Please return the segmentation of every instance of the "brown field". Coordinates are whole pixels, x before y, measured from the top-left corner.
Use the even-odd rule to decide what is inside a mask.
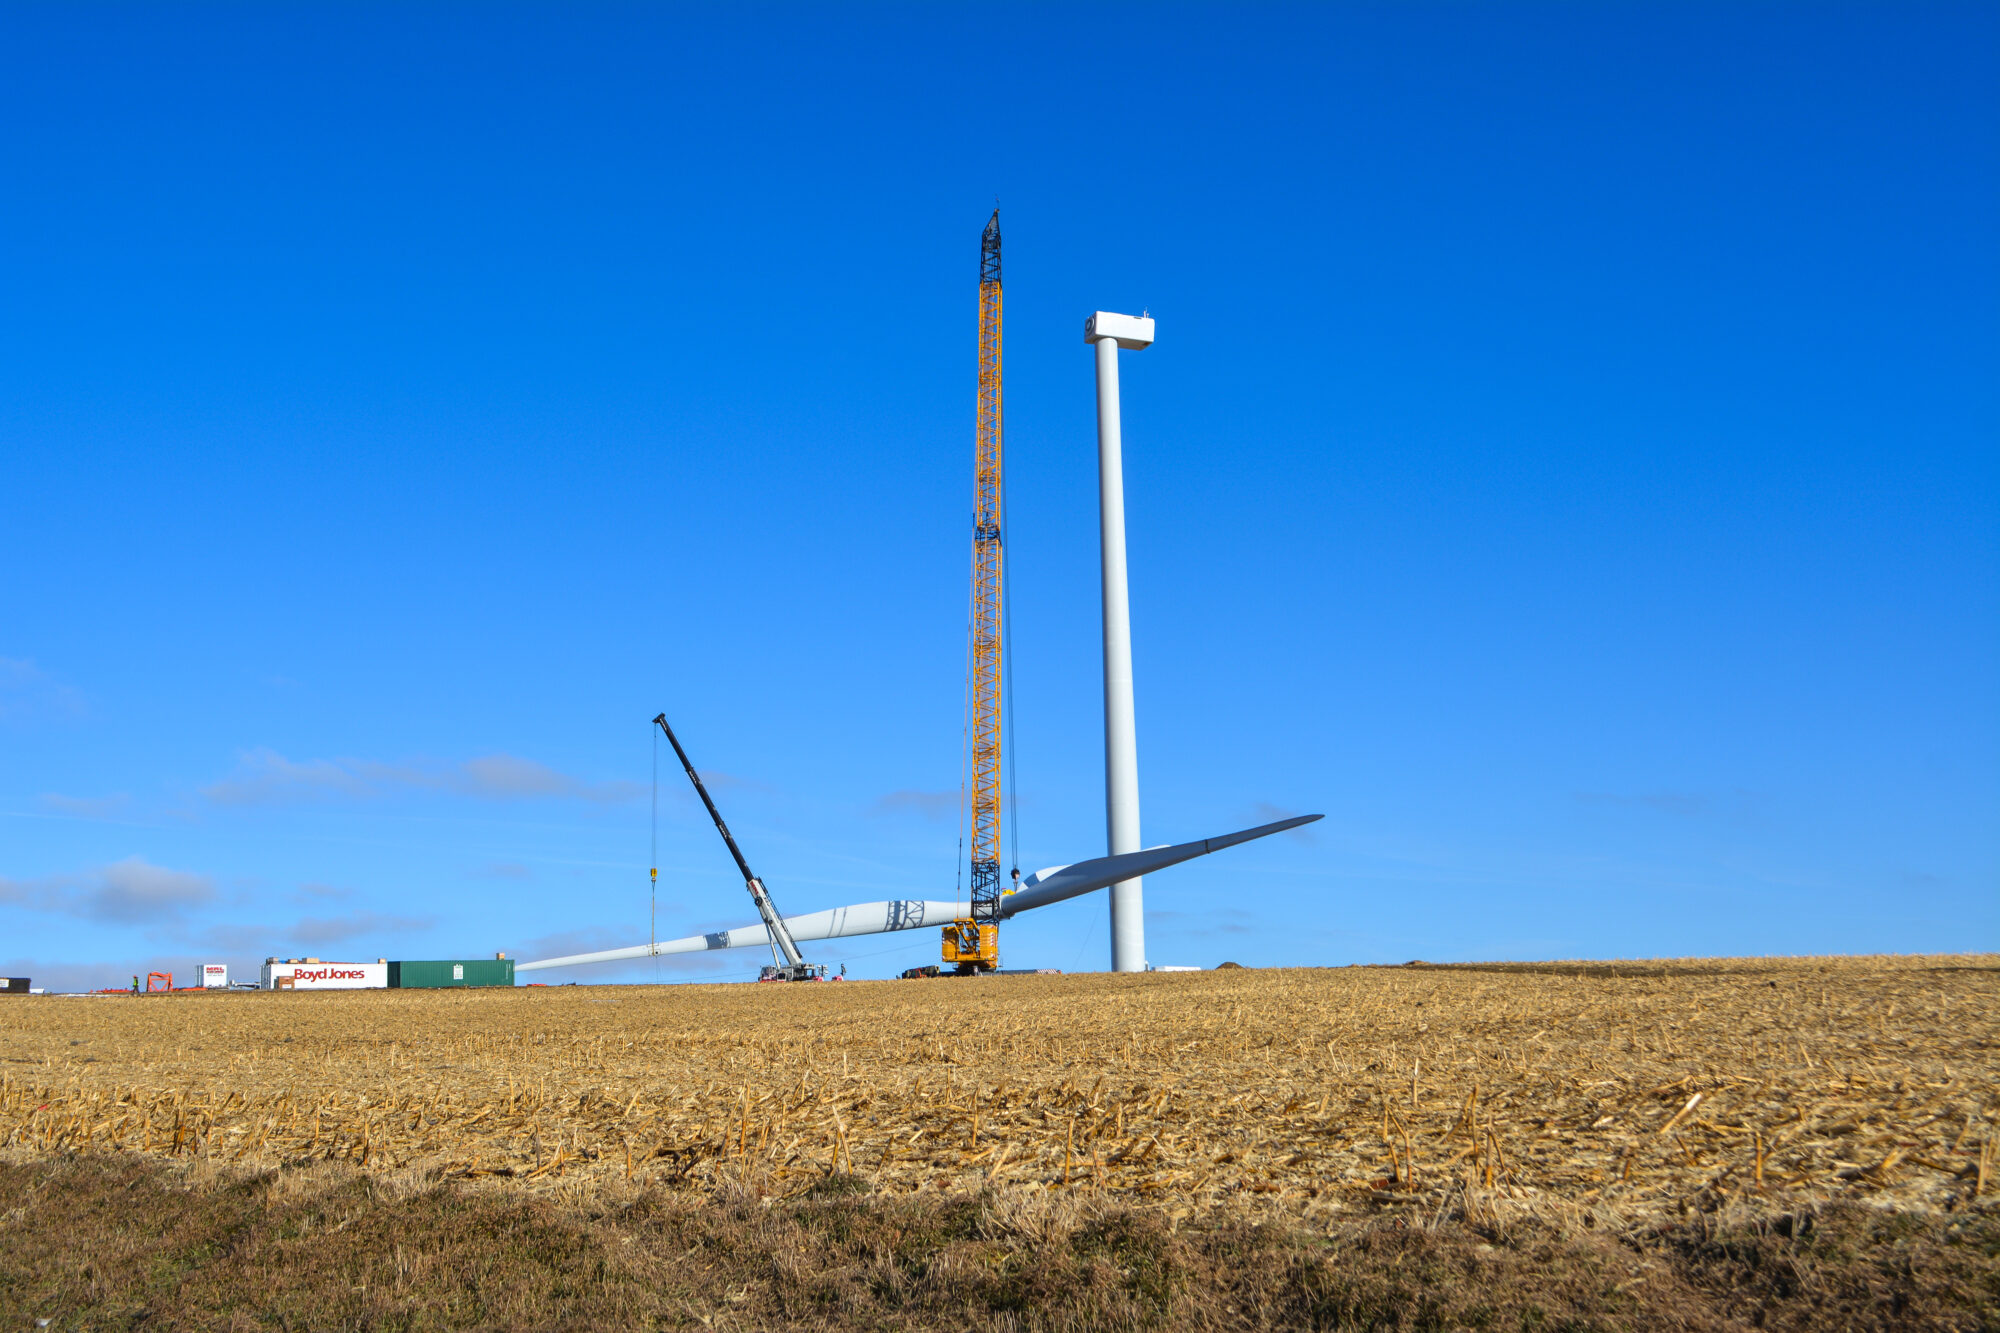
[[[831,1176],[855,1176],[879,1193],[1041,1191],[1147,1201],[1175,1220],[1219,1209],[1237,1217],[1304,1217],[1384,1207],[1423,1217],[1537,1214],[1616,1225],[1790,1196],[1948,1210],[2000,1186],[2000,957],[1956,956],[1288,970],[865,983],[7,999],[0,1002],[0,1156],[17,1163],[70,1153],[148,1154],[258,1170],[327,1162],[426,1180],[466,1179],[575,1198],[634,1188],[795,1196]]]
[[[2000,1022],[2000,958],[1958,956],[1259,971],[914,982],[0,1000],[0,1329],[540,1329],[712,1328],[1119,1329],[2000,1330]]]

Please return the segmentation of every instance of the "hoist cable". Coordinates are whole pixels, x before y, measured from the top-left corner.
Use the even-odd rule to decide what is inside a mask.
[[[1001,530],[1001,587],[1003,695],[1003,712],[1006,731],[1006,759],[1008,767],[1007,793],[1012,854],[1012,868],[1018,881],[1020,863],[1019,848],[1018,782],[1017,744],[1014,720],[1016,704],[1013,661],[1015,642],[1011,620],[1012,584],[1009,560],[1010,530],[1007,525],[1006,504],[1006,479],[1003,471],[999,491]]]
[[[963,876],[966,866],[965,855],[965,831],[968,814],[968,776],[971,759],[970,721],[972,710],[973,680],[973,628],[976,605],[976,591],[969,588],[965,646],[964,691],[962,699],[961,780],[959,808],[959,829],[955,856],[954,901],[959,901],[958,896],[963,887]],[[977,557],[975,539],[974,554],[975,565]]]

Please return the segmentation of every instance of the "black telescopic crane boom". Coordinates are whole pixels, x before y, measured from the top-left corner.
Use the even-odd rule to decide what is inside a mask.
[[[756,878],[695,769],[662,712],[653,720],[664,732],[730,852],[746,882]]]
[[[776,910],[764,885],[751,869],[695,769],[662,712],[652,720],[664,732],[743,876],[746,885],[775,944],[785,959],[786,979],[804,979],[820,970],[804,962],[801,952]]]

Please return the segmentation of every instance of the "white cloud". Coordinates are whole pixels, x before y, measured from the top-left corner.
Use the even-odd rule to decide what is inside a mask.
[[[52,876],[29,880],[0,879],[0,901],[34,910],[72,916],[96,922],[114,924],[155,924],[180,920],[187,910],[213,902],[216,896],[214,884],[208,876],[156,866],[135,855],[80,875]]]
[[[143,981],[146,973],[153,971],[171,971],[186,965],[182,957],[129,958],[88,962],[61,962],[15,956],[0,961],[0,975],[28,977],[34,986],[53,992],[79,992],[108,988],[124,988],[134,976]]]
[[[635,941],[631,928],[613,928],[598,926],[553,933],[532,939],[518,946],[518,957],[527,960],[609,950],[633,945]],[[643,937],[636,943],[644,943]]]
[[[606,805],[638,798],[645,790],[640,784],[626,781],[591,782],[558,772],[534,760],[503,754],[482,756],[454,764],[419,761],[396,764],[349,758],[294,761],[266,747],[241,753],[237,774],[200,788],[202,795],[214,804],[242,806],[381,796],[397,791],[442,791],[491,800],[568,799]]]
[[[201,949],[267,954],[279,947],[323,948],[366,938],[396,937],[432,928],[437,917],[403,915],[362,909],[340,912],[336,904],[352,896],[352,891],[319,883],[306,883],[287,896],[297,903],[335,914],[303,916],[288,923],[219,923],[198,927],[192,917],[201,909],[224,905],[210,876],[157,866],[135,856],[83,873],[21,880],[0,877],[0,905],[77,918],[98,924],[144,926],[155,943],[178,941]]]
[[[159,919],[214,900],[215,892],[212,881],[206,876],[154,866],[135,856],[103,868],[100,883],[88,896],[90,914],[98,918]]]
[[[363,910],[332,917],[305,917],[286,928],[285,937],[303,945],[322,945],[346,942],[364,936],[395,935],[430,929],[438,919],[434,917],[409,917]]]
[[[877,811],[883,813],[915,813],[930,819],[943,819],[956,814],[962,799],[962,794],[955,791],[935,791],[901,790],[880,797],[876,803]]]
[[[577,782],[536,762],[506,755],[494,755],[470,759],[460,766],[458,780],[468,789],[484,795],[505,796],[568,796]]]
[[[121,812],[129,805],[129,796],[125,793],[117,793],[101,798],[82,798],[53,793],[45,793],[37,798],[38,806],[51,813],[86,819],[104,819]]]
[[[19,722],[47,719],[67,719],[81,716],[88,711],[81,692],[37,666],[31,659],[0,658],[0,721]]]
[[[297,763],[265,748],[239,755],[239,776],[202,787],[202,795],[219,804],[255,804],[336,794],[359,796],[370,794],[373,784],[363,769],[380,766],[364,766],[355,761],[320,760]]]
[[[377,939],[431,929],[438,921],[435,917],[410,917],[359,909],[339,916],[302,918],[287,924],[222,924],[203,929],[195,939],[204,947],[269,954],[276,945],[285,944],[304,948],[329,947],[368,937]]]
[[[1171,909],[1149,909],[1146,914],[1148,918],[1181,933],[1183,937],[1197,937],[1208,933],[1248,934],[1255,933],[1257,918],[1252,912],[1236,908],[1215,908],[1201,911],[1182,911]]]
[[[257,925],[218,925],[201,930],[195,938],[195,943],[204,949],[225,950],[240,953],[262,952],[268,955],[273,944],[277,942],[278,935],[268,928]]]
[[[347,900],[353,896],[354,890],[319,882],[302,883],[290,896],[294,901],[304,905],[318,902]]]

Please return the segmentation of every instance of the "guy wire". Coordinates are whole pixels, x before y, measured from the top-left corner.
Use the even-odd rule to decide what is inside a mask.
[[[1019,848],[1018,782],[1017,744],[1014,720],[1016,704],[1013,661],[1016,643],[1011,621],[1012,583],[1009,559],[1012,532],[1007,523],[1006,476],[1003,469],[999,491],[1001,542],[1001,584],[1003,695],[1003,716],[1006,732],[1007,792],[1013,870],[1018,877],[1020,863]]]

